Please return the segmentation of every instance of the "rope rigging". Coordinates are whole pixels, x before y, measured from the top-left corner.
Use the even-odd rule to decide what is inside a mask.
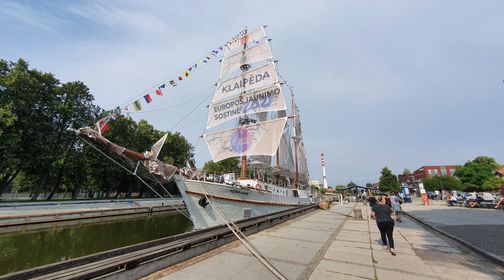
[[[164,200],[164,201],[168,202],[165,197],[160,194],[149,184],[139,176],[137,172],[133,172],[117,161],[105,153],[90,142],[80,136],[78,136],[79,138],[89,145],[94,149],[107,158],[123,169],[127,172],[136,177],[146,186],[158,196]],[[168,203],[169,207],[170,206],[185,217],[192,221],[191,217],[186,213],[181,210],[177,207]],[[163,187],[163,190],[172,198],[174,197]],[[159,181],[158,182],[161,184]]]

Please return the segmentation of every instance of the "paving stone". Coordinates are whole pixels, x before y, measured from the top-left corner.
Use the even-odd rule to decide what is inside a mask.
[[[409,272],[405,272],[386,269],[380,268],[376,268],[377,279],[382,280],[400,279],[417,280],[429,280],[433,279],[433,277],[429,275],[416,274]]]
[[[370,244],[369,242],[365,243],[366,242],[357,242],[347,241],[343,241],[336,239],[332,244],[336,246],[352,247],[356,248],[360,248],[369,249],[371,245]]]
[[[309,280],[356,280],[371,279],[375,279],[373,278],[366,278],[353,276],[345,274],[327,271],[319,269],[315,269],[315,270],[310,277]]]
[[[333,251],[347,253],[362,255],[367,256],[371,256],[371,249],[366,249],[362,248],[352,247],[338,246],[334,244],[333,244],[329,247],[328,251]]]
[[[317,268],[328,271],[340,273],[344,274],[358,277],[373,278],[374,276],[374,270],[372,266],[366,266],[357,264],[353,264],[341,262],[331,261],[326,259],[322,259]]]
[[[355,264],[371,266],[373,265],[373,261],[371,257],[371,256],[362,255],[347,253],[330,250],[324,255],[324,258],[330,260],[334,261],[347,262]]]

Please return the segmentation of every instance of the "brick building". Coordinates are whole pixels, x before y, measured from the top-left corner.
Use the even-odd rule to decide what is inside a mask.
[[[415,181],[417,181],[421,180],[425,178],[436,176],[454,176],[455,170],[460,167],[462,166],[459,165],[444,165],[440,166],[423,166],[414,171],[413,173]]]

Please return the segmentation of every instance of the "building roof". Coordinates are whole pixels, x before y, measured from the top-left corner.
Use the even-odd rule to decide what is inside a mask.
[[[504,176],[504,166],[500,167],[500,168],[496,170],[496,173],[500,174],[500,175]]]

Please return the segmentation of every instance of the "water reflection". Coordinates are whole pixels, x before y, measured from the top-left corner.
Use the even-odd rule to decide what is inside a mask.
[[[139,215],[125,219],[106,221],[101,220],[96,223],[67,226],[61,223],[54,227],[48,229],[5,234],[0,234],[0,275],[74,258],[120,247],[169,236],[189,231],[192,227],[192,222],[180,214],[158,213],[153,215],[147,214]]]

